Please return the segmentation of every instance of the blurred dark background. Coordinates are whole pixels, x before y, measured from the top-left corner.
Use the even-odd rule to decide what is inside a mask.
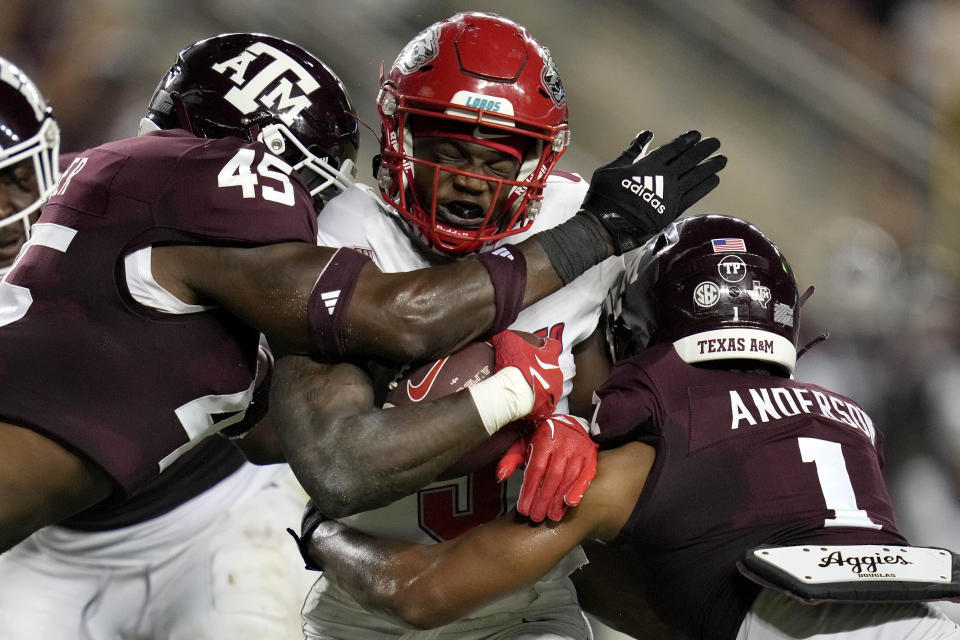
[[[698,213],[726,213],[754,221],[779,244],[795,267],[801,287],[814,283],[818,289],[804,310],[804,339],[828,330],[832,337],[801,360],[796,377],[817,381],[857,398],[887,435],[888,472],[902,528],[917,544],[944,544],[960,550],[960,412],[960,370],[956,319],[960,242],[960,2],[953,0],[626,0],[494,2],[340,0],[209,0],[205,2],[98,0],[5,0],[0,19],[0,54],[25,69],[49,100],[62,127],[64,151],[80,150],[107,140],[134,135],[147,99],[179,49],[204,37],[230,31],[259,31],[293,40],[328,62],[347,84],[362,119],[379,132],[375,106],[381,61],[389,65],[405,42],[431,22],[462,10],[489,10],[519,21],[551,49],[569,98],[573,141],[560,167],[585,174],[617,155],[639,129],[652,129],[659,145],[691,127],[720,138],[730,162],[719,188],[694,210]],[[359,179],[371,182],[368,166],[377,146],[373,133],[363,132]]]

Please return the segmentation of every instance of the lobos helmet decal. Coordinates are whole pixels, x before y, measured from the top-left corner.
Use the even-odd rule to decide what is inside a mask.
[[[403,48],[394,63],[394,68],[404,75],[412,73],[436,58],[439,52],[438,40],[440,32],[439,25],[433,25],[420,33]]]
[[[541,80],[545,88],[550,95],[555,105],[560,106],[566,102],[565,95],[562,81],[551,56],[549,50],[545,49],[545,56],[544,65],[541,74]]]

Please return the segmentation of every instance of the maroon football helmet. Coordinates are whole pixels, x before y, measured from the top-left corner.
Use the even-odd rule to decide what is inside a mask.
[[[567,103],[563,87],[548,50],[537,42],[520,24],[493,14],[467,11],[431,25],[405,46],[382,81],[377,103],[382,125],[381,155],[377,178],[383,197],[411,223],[420,241],[428,248],[455,257],[470,253],[529,227],[538,211],[547,177],[569,142]],[[496,184],[496,194],[479,224],[466,229],[437,219],[436,179],[444,166],[413,157],[414,129],[454,137],[500,150],[513,149],[521,164],[516,180],[447,168],[443,170]],[[434,175],[433,194],[418,197],[412,188],[414,172],[427,171]],[[498,209],[498,195],[509,192],[507,199]]]
[[[60,131],[50,108],[34,84],[22,71],[5,59],[0,58],[0,172],[8,171],[21,162],[30,161],[37,180],[38,196],[29,205],[0,219],[0,245],[11,243],[17,238],[23,241],[29,239],[31,226],[39,209],[52,192],[59,177],[58,162]],[[10,269],[0,266],[0,276]],[[14,225],[20,225],[14,232]]]
[[[623,282],[607,299],[608,337],[616,361],[635,354],[653,343],[672,342],[682,359],[690,363],[733,359],[756,360],[774,364],[789,375],[796,364],[800,301],[793,271],[778,248],[758,229],[750,223],[729,216],[705,215],[681,219],[631,255]]]
[[[301,174],[317,204],[350,187],[355,173],[354,163],[359,143],[359,131],[351,101],[343,84],[336,74],[319,59],[295,44],[263,34],[233,33],[208,38],[183,49],[155,91],[140,127],[140,134],[157,129],[184,128],[199,137],[218,138],[233,136],[252,141],[259,140]]]

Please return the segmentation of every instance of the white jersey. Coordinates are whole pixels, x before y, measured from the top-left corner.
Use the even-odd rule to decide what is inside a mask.
[[[416,242],[405,233],[398,213],[382,202],[372,188],[358,184],[326,204],[318,220],[318,245],[353,248],[368,256],[385,272],[404,272],[433,266]],[[567,399],[575,372],[572,348],[588,337],[596,328],[600,313],[600,306],[608,289],[623,271],[623,260],[619,257],[612,257],[588,271],[556,293],[523,310],[510,328],[546,335],[560,339],[563,345],[560,363],[565,379],[563,396],[557,408],[558,413],[567,413]],[[548,178],[540,213],[527,231],[506,238],[498,244],[516,244],[534,234],[562,223],[577,212],[588,188],[588,183],[574,174],[555,174]]]
[[[505,483],[498,484],[491,469],[459,478],[437,482],[386,507],[352,516],[343,520],[351,526],[375,536],[426,543],[453,538],[479,524],[493,519],[517,502],[523,474],[517,473]],[[383,203],[372,189],[363,185],[356,185],[326,205],[318,219],[318,243],[325,246],[345,246],[365,253],[385,272],[409,271],[432,266],[415,241],[408,236],[395,211]],[[559,362],[564,375],[564,394],[557,407],[557,413],[567,413],[567,399],[575,372],[572,348],[589,337],[598,325],[601,304],[608,289],[622,271],[623,263],[618,256],[592,268],[564,288],[523,310],[511,328],[560,339],[564,348]],[[507,238],[501,243],[516,243],[535,233],[559,224],[576,213],[589,185],[577,175],[551,175],[545,189],[540,213],[528,231]]]
[[[300,636],[302,596],[316,577],[302,570],[302,560],[284,532],[285,525],[297,528],[307,498],[287,465],[256,466],[245,463],[234,473],[192,499],[155,518],[119,529],[85,532],[55,526],[45,527],[0,556],[0,636],[4,640],[142,638],[230,638],[234,640],[279,640]]]
[[[453,538],[484,522],[491,521],[517,503],[523,475],[518,473],[502,484],[496,481],[493,466],[466,476],[436,482],[387,506],[343,519],[350,526],[379,537],[429,543]],[[385,272],[409,271],[432,266],[416,242],[409,237],[397,212],[383,202],[375,191],[363,185],[356,185],[326,205],[318,219],[318,241],[321,245],[353,248],[367,255]],[[564,393],[556,412],[565,413],[575,371],[573,348],[592,334],[599,320],[601,304],[608,289],[624,270],[622,258],[613,257],[589,270],[560,291],[523,310],[511,328],[558,338],[564,347],[559,361],[564,375]],[[533,234],[561,223],[577,212],[589,185],[577,175],[554,174],[548,180],[540,213],[529,230],[505,239],[500,243],[517,243]],[[586,562],[579,547],[547,575],[546,581],[562,578]],[[497,609],[496,604],[484,609],[483,614]],[[324,588],[321,579],[314,590]]]

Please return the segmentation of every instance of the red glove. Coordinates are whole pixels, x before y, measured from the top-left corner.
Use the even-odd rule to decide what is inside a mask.
[[[518,437],[506,450],[499,461],[496,472],[497,481],[502,482],[508,478],[519,468],[524,467],[529,453],[530,437],[531,433],[524,433]]]
[[[506,330],[495,335],[489,340],[495,349],[495,372],[511,365],[518,368],[534,392],[534,406],[528,417],[533,420],[541,420],[551,416],[563,392],[563,374],[558,363],[562,350],[561,341],[551,338],[539,338],[539,344],[531,344],[522,336],[511,330]]]
[[[508,478],[526,460],[526,469],[517,508],[520,513],[529,517],[536,522],[541,522],[545,516],[554,521],[560,520],[569,506],[577,506],[596,473],[598,445],[589,437],[586,420],[573,416],[556,414],[538,423],[534,431],[519,438],[506,451],[497,468],[498,482]]]

